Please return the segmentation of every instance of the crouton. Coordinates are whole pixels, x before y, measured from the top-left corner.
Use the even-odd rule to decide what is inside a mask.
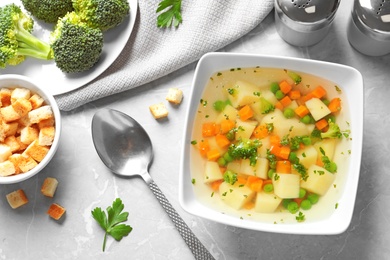
[[[37,94],[33,94],[30,98],[29,100],[32,106],[32,109],[36,109],[42,106],[44,102],[44,100],[41,96]]]
[[[38,144],[42,146],[48,146],[52,145],[54,139],[55,133],[55,128],[52,126],[48,126],[50,127],[45,127],[40,129],[38,139]]]
[[[16,122],[12,122],[8,123],[2,123],[2,126],[5,132],[5,134],[7,137],[10,136],[15,136],[17,132],[18,127],[18,123]]]
[[[10,106],[7,106],[0,108],[0,112],[2,117],[5,122],[10,122],[15,121],[21,118],[21,117],[15,110],[12,105],[8,105]]]
[[[66,209],[58,204],[56,203],[52,203],[54,204],[51,204],[47,212],[47,214],[51,217],[56,220],[58,220],[63,216],[66,211]]]
[[[20,99],[24,99],[28,100],[30,98],[31,94],[30,90],[26,88],[16,88],[12,90],[11,95],[11,103],[13,103],[17,100]]]
[[[28,113],[31,125],[32,124],[39,123],[40,121],[53,117],[53,112],[50,106],[48,105],[44,105],[46,106],[42,106],[36,109],[31,111]]]
[[[32,110],[32,106],[29,100],[25,99],[18,99],[12,103],[12,106],[15,111],[15,112],[19,114],[20,118],[28,114],[28,112]]]
[[[21,141],[21,137],[19,135],[18,137],[17,135],[16,140],[18,143],[20,147],[18,151],[24,151],[28,146],[28,144],[26,144]]]
[[[163,102],[156,104],[150,106],[149,108],[154,118],[157,119],[163,118],[168,116],[168,111],[165,106]]]
[[[177,88],[170,88],[166,97],[166,100],[172,103],[177,105],[181,103],[183,96],[183,91]]]
[[[0,100],[1,106],[9,106],[11,103],[11,90],[7,88],[1,88],[0,91]]]
[[[8,158],[12,153],[11,149],[8,145],[4,144],[1,144],[0,142],[0,162],[3,162],[7,160]]]
[[[41,191],[44,196],[50,197],[54,197],[54,194],[57,188],[58,184],[58,183],[57,179],[50,177],[49,177],[45,179],[41,187]]]
[[[20,150],[20,146],[19,142],[18,142],[16,137],[12,135],[13,136],[9,136],[5,138],[4,143],[5,144],[10,147],[11,151],[11,153],[13,153]]]
[[[14,167],[13,163],[7,160],[8,161],[1,162],[0,165],[0,176],[8,176],[12,175],[16,173],[15,167]]]
[[[41,146],[38,144],[38,140],[35,140],[28,146],[22,154],[25,155],[30,156],[35,160],[38,162],[41,162],[49,151],[49,147],[45,146]]]
[[[7,200],[10,206],[14,209],[18,208],[28,203],[28,199],[23,190],[21,189],[14,191],[6,195]]]
[[[38,126],[39,129],[41,129],[45,127],[52,126],[54,126],[55,122],[54,116],[52,116],[48,118],[43,120],[39,121]]]
[[[21,141],[22,142],[26,144],[30,144],[31,143],[38,138],[39,134],[39,130],[33,127],[27,126],[22,129],[20,133]]]
[[[16,154],[16,153],[10,156],[8,160],[14,165],[15,169],[15,174],[24,173],[32,169],[37,166],[38,163],[32,158],[32,157],[20,154]]]

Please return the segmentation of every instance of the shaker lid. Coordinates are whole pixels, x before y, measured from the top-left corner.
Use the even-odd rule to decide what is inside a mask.
[[[275,2],[278,6],[284,13],[287,16],[294,21],[306,23],[313,23],[318,22],[322,20],[327,20],[331,18],[334,14],[338,7],[340,0],[275,0]]]
[[[354,10],[358,16],[369,28],[386,32],[390,32],[390,0],[355,0]]]

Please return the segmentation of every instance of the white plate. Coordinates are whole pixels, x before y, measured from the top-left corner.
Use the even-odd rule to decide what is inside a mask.
[[[44,61],[28,58],[22,63],[16,66],[9,66],[5,69],[0,69],[0,74],[18,74],[30,77],[35,81],[40,83],[43,89],[47,90],[53,95],[63,94],[76,89],[88,83],[97,77],[107,69],[116,59],[120,54],[125,46],[130,36],[134,26],[137,14],[138,4],[138,0],[128,0],[130,5],[130,14],[121,25],[104,33],[104,43],[102,55],[98,63],[90,70],[85,72],[72,74],[67,74],[58,69],[53,61]],[[50,33],[53,29],[53,25],[48,24],[35,20],[34,35],[43,40],[48,41]],[[21,1],[17,0],[1,0],[0,5],[3,6],[7,4],[14,3],[23,8]]]
[[[179,201],[182,207],[191,214],[221,223],[242,228],[269,232],[318,235],[323,234],[329,235],[342,233],[347,229],[352,218],[358,185],[362,150],[363,128],[363,82],[362,75],[354,68],[338,64],[313,60],[284,57],[249,54],[227,53],[208,53],[201,58],[197,65],[192,85],[192,91],[188,105],[188,109],[185,121],[186,127],[183,141],[179,179]],[[338,207],[330,215],[319,220],[310,220],[300,223],[284,223],[273,217],[271,221],[260,221],[247,216],[241,218],[227,212],[223,213],[210,205],[203,204],[195,193],[191,178],[191,171],[197,164],[191,162],[192,133],[195,116],[198,112],[198,105],[203,96],[204,89],[211,75],[216,72],[236,68],[255,67],[257,66],[267,68],[279,68],[303,72],[327,79],[337,84],[342,90],[346,98],[346,111],[350,111],[351,147],[351,153],[349,159],[348,170],[344,173],[345,179],[338,196]],[[278,224],[274,224],[274,220],[278,220]]]

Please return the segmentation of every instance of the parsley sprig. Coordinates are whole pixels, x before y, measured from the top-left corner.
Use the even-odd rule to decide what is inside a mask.
[[[157,18],[157,26],[160,27],[171,27],[172,25],[177,28],[182,21],[181,10],[181,4],[182,0],[162,0],[159,4],[156,13],[160,13]]]
[[[99,224],[105,232],[103,243],[103,252],[105,250],[107,235],[111,235],[115,240],[120,241],[123,237],[128,235],[132,231],[132,227],[128,225],[124,224],[119,224],[128,220],[127,219],[129,214],[128,212],[122,212],[124,208],[124,204],[122,203],[121,199],[117,198],[113,203],[112,206],[107,207],[107,214],[99,207],[97,207],[91,212],[93,217]]]

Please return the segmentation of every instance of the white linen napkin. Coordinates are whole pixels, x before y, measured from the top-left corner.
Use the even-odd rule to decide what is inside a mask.
[[[93,81],[78,89],[55,97],[61,110],[68,111],[87,103],[113,94],[119,93],[155,80],[197,60],[205,53],[218,50],[233,42],[253,29],[269,14],[274,5],[274,0],[258,0],[254,1],[244,0],[182,0],[182,13],[183,21],[178,28],[158,28],[156,24],[156,11],[159,0],[146,1],[139,0],[137,17],[133,31],[127,44],[121,54],[109,68]]]

